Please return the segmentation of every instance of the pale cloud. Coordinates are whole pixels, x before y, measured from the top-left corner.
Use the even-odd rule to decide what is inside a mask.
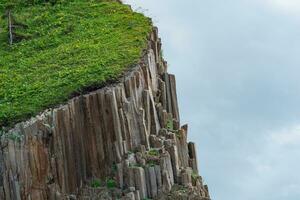
[[[271,133],[271,137],[270,135],[271,140],[277,144],[282,145],[299,145],[300,143],[300,125],[295,125],[297,126],[287,127],[289,128],[284,128],[277,132]]]
[[[278,11],[284,12],[285,14],[298,15],[300,16],[300,1],[298,0],[266,0],[265,2],[274,9],[276,9]],[[263,0],[262,2],[264,2]]]
[[[260,194],[259,198],[264,199],[298,199],[300,192],[300,174],[294,170],[299,168],[300,164],[297,160],[300,154],[300,150],[298,147],[300,141],[300,137],[299,133],[300,127],[299,125],[292,125],[285,128],[281,128],[277,130],[267,131],[260,133],[264,139],[260,147],[256,146],[254,147],[260,149],[255,153],[250,153],[245,160],[252,169],[243,174],[245,177],[240,189],[246,195],[246,199],[257,199],[259,194]],[[274,188],[277,188],[275,193],[273,192]]]

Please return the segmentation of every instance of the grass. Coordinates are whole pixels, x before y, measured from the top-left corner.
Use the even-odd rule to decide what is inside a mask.
[[[18,34],[26,36],[22,41],[9,46],[8,37],[7,20],[5,16],[7,1],[0,0],[0,37],[0,127],[9,127],[18,122],[25,120],[47,108],[52,107],[65,102],[75,94],[81,94],[89,88],[98,88],[109,82],[116,80],[127,69],[137,63],[147,45],[147,38],[152,28],[151,20],[140,14],[132,12],[128,6],[117,3],[92,0],[77,0],[61,1],[61,3],[42,3],[38,0],[15,1],[20,2],[10,6],[15,20],[26,25],[25,29],[18,30]],[[29,4],[25,2],[38,2]]]

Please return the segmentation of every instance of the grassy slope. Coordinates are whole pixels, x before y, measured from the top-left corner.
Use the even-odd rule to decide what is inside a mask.
[[[30,35],[31,38],[9,46],[8,42],[7,21],[3,17],[0,21],[0,126],[10,126],[31,116],[47,108],[66,101],[73,92],[80,92],[89,86],[99,86],[118,77],[126,69],[138,61],[147,44],[146,40],[151,28],[151,21],[142,15],[132,12],[127,6],[116,3],[107,3],[96,1],[73,0],[67,3],[51,5],[18,6],[12,10],[17,21],[21,21],[30,27],[21,34]]]

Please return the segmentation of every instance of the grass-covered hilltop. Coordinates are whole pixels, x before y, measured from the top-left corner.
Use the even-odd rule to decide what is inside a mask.
[[[129,67],[137,62],[147,45],[147,38],[152,28],[151,21],[141,14],[135,13],[127,6],[116,2],[95,0],[43,0],[18,0],[12,1],[0,0],[0,106],[0,127],[9,127],[38,113],[49,107],[65,102],[73,93],[82,93],[87,87],[98,87],[109,81],[115,80]]]

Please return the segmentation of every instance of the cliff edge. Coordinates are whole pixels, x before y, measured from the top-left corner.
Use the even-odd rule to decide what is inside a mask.
[[[204,185],[198,169],[195,144],[187,141],[188,125],[181,126],[177,100],[175,76],[167,72],[167,63],[163,60],[161,50],[161,41],[159,37],[157,28],[153,28],[147,39],[146,48],[138,62],[113,83],[71,98],[68,102],[46,110],[34,117],[18,124],[1,134],[0,165],[0,199],[11,200],[42,200],[87,199],[119,199],[128,200],[165,199],[189,199],[210,200],[208,187]]]

